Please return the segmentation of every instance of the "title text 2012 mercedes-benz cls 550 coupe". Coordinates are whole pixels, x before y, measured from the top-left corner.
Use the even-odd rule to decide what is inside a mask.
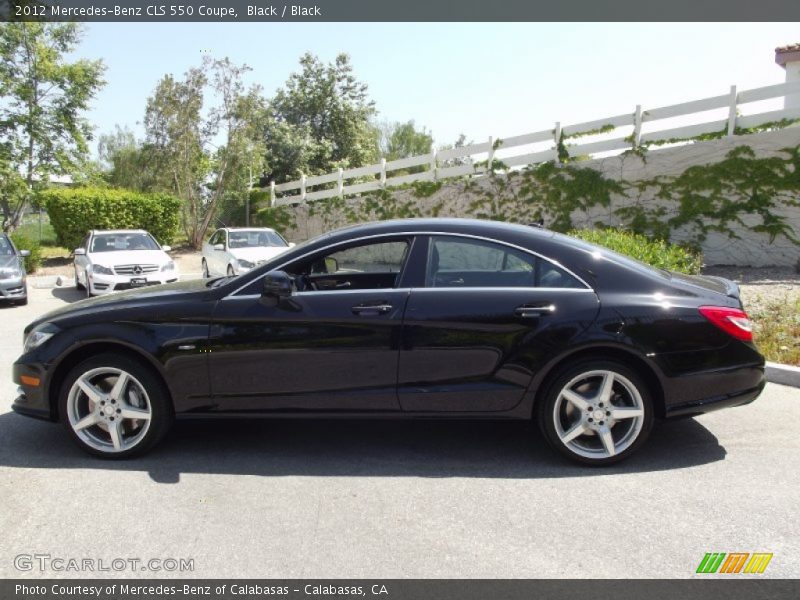
[[[645,440],[655,419],[688,416],[753,402],[764,386],[764,361],[752,342],[751,327],[734,283],[720,278],[680,275],[654,269],[594,245],[534,227],[464,219],[417,219],[374,223],[335,231],[297,246],[244,275],[163,285],[79,302],[43,316],[25,328],[25,349],[12,370],[21,390],[13,408],[19,413],[65,423],[68,433],[87,452],[115,459],[150,450],[176,418],[262,415],[535,419],[550,445],[570,459],[594,465],[616,462],[635,452]]]

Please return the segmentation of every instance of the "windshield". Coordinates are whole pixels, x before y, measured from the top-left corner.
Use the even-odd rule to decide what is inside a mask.
[[[10,256],[15,254],[14,249],[7,237],[4,235],[0,235],[0,256]]]
[[[160,246],[156,242],[148,233],[119,233],[117,234],[103,234],[95,235],[92,241],[90,252],[132,251],[133,250],[159,250]]]
[[[253,230],[249,231],[229,231],[229,246],[231,249],[242,248],[267,247],[286,247],[288,244],[279,234],[273,231],[266,230]]]

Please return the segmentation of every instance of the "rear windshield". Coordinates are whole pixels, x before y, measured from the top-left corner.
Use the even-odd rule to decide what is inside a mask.
[[[671,275],[669,271],[652,266],[633,258],[614,251],[606,247],[595,244],[573,237],[560,234],[555,234],[555,236],[565,238],[573,247],[577,247],[593,254],[599,253],[604,258],[628,268],[636,270],[642,270],[666,279],[670,279]]]

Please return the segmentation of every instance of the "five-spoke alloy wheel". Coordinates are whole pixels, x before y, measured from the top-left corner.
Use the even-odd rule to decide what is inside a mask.
[[[569,458],[584,464],[601,465],[615,463],[625,458],[643,443],[649,434],[653,421],[652,401],[647,386],[636,373],[624,365],[608,361],[587,361],[564,370],[551,383],[539,404],[537,416],[542,430],[551,446]]]
[[[91,358],[76,366],[67,377],[62,387],[60,401],[60,412],[63,421],[72,436],[84,450],[96,455],[111,458],[123,458],[146,451],[162,437],[171,423],[172,413],[163,384],[149,368],[127,358],[115,355],[100,355]]]

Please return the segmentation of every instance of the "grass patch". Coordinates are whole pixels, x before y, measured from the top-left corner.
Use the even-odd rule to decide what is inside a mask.
[[[15,231],[20,235],[33,241],[37,242],[42,246],[56,246],[57,244],[55,231],[49,221],[43,222],[41,226],[41,240],[40,237],[40,229],[38,221],[34,218],[28,219],[26,218],[22,225]]]
[[[764,304],[758,303],[758,308],[748,312],[755,324],[754,339],[759,350],[769,361],[796,366],[800,366],[800,297],[788,298],[781,300],[774,300]]]

